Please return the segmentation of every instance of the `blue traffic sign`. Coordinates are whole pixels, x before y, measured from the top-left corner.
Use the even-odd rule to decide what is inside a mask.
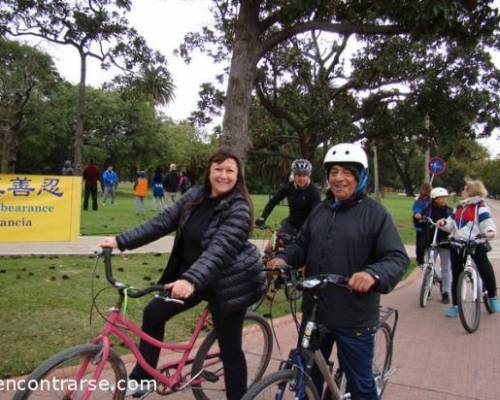
[[[438,157],[434,157],[429,160],[428,165],[428,169],[430,174],[435,175],[440,175],[445,172],[446,168],[446,163],[442,158]]]

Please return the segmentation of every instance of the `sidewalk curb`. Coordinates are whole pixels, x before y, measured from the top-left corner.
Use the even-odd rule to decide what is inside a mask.
[[[420,269],[416,266],[413,271],[403,280],[399,282],[393,290],[394,291],[396,291],[406,287],[412,284],[420,275]]]

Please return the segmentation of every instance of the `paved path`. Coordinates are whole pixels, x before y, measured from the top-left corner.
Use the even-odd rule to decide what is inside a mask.
[[[419,308],[418,299],[420,283],[420,271],[416,271],[413,275],[389,295],[383,296],[383,305],[397,308],[400,313],[400,322],[396,337],[393,365],[395,371],[385,393],[383,400],[500,400],[500,315],[487,315],[483,308],[480,329],[474,334],[467,334],[457,319],[449,319],[444,316],[447,306],[440,303],[438,298],[431,299],[425,309]],[[89,246],[92,250],[97,243],[94,238],[84,237],[79,244],[59,244],[0,245],[0,254],[54,254],[61,254],[63,247],[68,252],[80,254],[89,254]],[[274,371],[279,360],[285,358],[289,349],[296,343],[296,335],[291,318],[284,317],[274,323],[281,349],[274,348],[273,364],[267,371]],[[497,287],[500,282],[500,239],[494,241],[490,255],[498,280]],[[490,203],[497,226],[500,227],[500,202],[492,201]],[[167,251],[167,242],[158,241],[150,251]],[[168,397],[176,400],[193,397],[187,393]],[[0,393],[0,400],[8,400],[10,396]],[[152,394],[148,399],[155,400],[161,397]],[[409,253],[414,255],[414,247],[408,246]]]

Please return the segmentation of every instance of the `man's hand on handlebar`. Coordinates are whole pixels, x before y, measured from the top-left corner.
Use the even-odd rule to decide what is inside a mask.
[[[189,297],[193,294],[195,289],[194,285],[190,282],[184,279],[180,279],[165,285],[165,288],[170,291],[170,296],[175,299],[185,299]]]
[[[274,269],[279,266],[282,266],[287,264],[285,260],[281,258],[276,257],[267,262],[267,268]]]
[[[112,248],[114,249],[118,248],[118,245],[116,240],[115,237],[105,237],[99,244],[99,246],[103,248],[106,247]]]
[[[374,286],[376,282],[374,277],[370,274],[366,272],[361,271],[353,274],[348,281],[348,285],[352,290],[360,292],[367,292]]]

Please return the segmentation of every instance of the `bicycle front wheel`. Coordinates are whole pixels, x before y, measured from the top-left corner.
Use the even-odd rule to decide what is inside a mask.
[[[459,316],[463,326],[467,332],[472,333],[478,329],[480,321],[480,300],[481,298],[479,284],[474,281],[473,274],[469,271],[465,270],[460,275],[457,284],[457,297]]]
[[[242,340],[242,348],[245,355],[247,367],[247,386],[249,387],[253,384],[261,379],[270,361],[273,345],[273,338],[271,329],[266,319],[259,315],[251,312],[247,312],[244,323],[244,328]],[[223,367],[215,331],[212,331],[204,340],[199,349],[194,359],[191,372],[193,377],[201,375],[202,383],[192,386],[193,394],[197,400],[204,400],[225,398],[225,387]]]
[[[267,376],[259,382],[252,386],[241,400],[290,400],[295,399],[318,400],[319,396],[315,386],[309,378],[305,375],[299,375],[305,380],[301,383],[296,369],[283,369]]]
[[[36,399],[81,399],[90,394],[87,398],[93,398],[119,400],[124,399],[127,386],[127,375],[125,367],[119,356],[111,350],[101,375],[94,380],[93,374],[101,358],[101,345],[86,344],[74,347],[61,352],[41,364],[27,377],[22,389],[15,393],[13,400]]]
[[[430,265],[426,265],[424,268],[424,272],[421,285],[420,294],[420,305],[422,308],[425,307],[430,296],[432,288],[433,282],[433,269]]]
[[[381,396],[385,388],[385,385],[389,377],[392,363],[393,346],[392,343],[392,335],[390,326],[384,321],[378,328],[375,334],[374,356],[372,370],[373,370],[373,374],[377,388],[378,395]]]

